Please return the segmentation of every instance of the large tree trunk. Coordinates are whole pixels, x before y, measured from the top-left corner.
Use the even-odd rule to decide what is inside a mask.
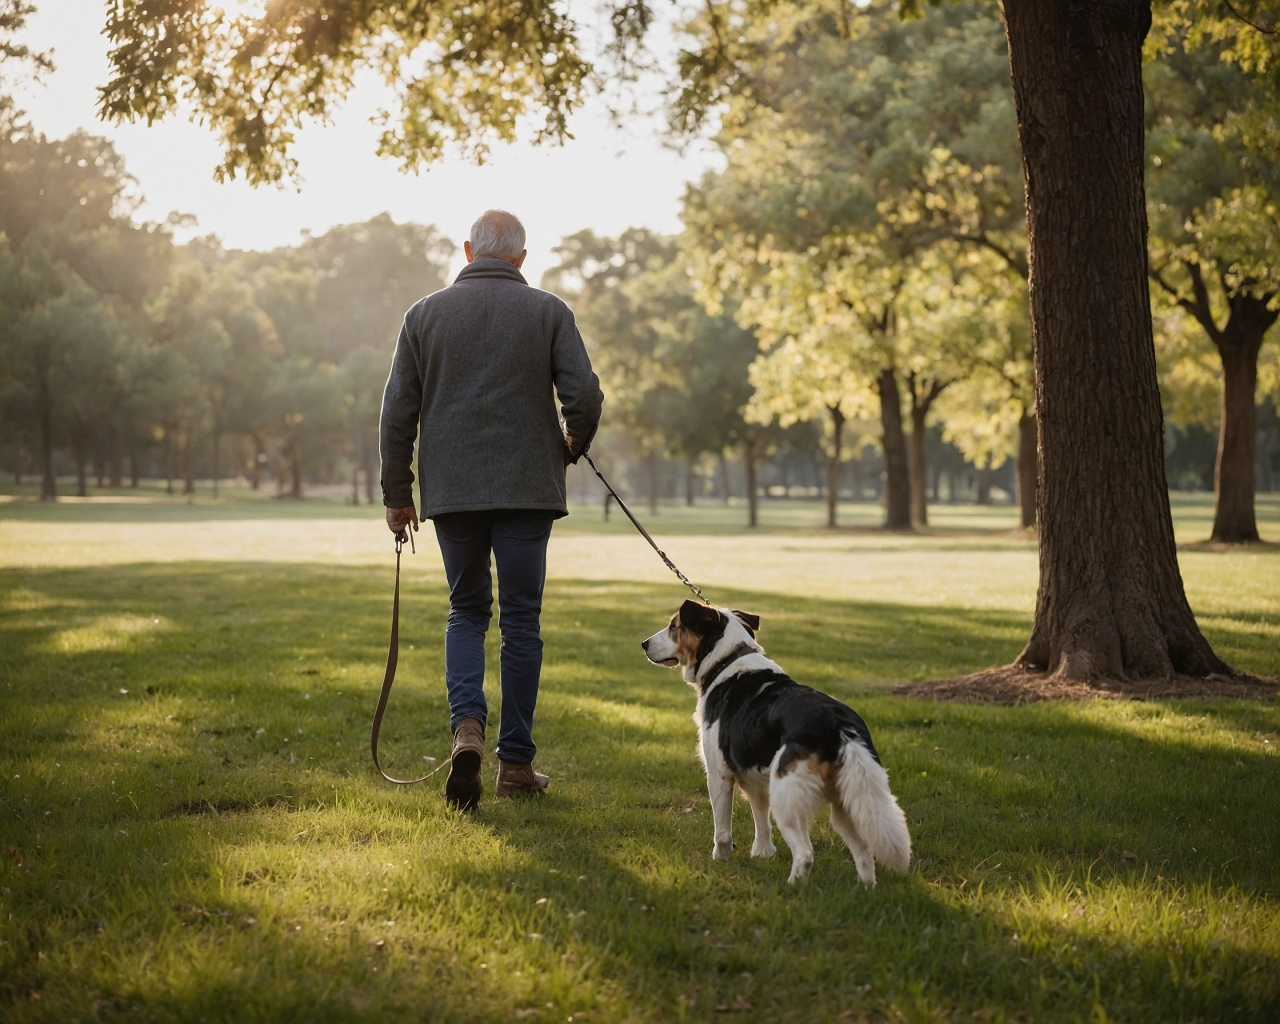
[[[758,443],[755,439],[749,439],[742,442],[746,494],[748,507],[748,526],[755,528],[758,524],[757,464],[756,463]]]
[[[901,402],[894,369],[882,370],[877,380],[881,409],[882,441],[885,469],[886,529],[910,529],[910,490],[907,445],[902,423]]]
[[[695,504],[695,475],[693,457],[686,458],[685,475],[685,491],[686,505],[692,508]]]
[[[1257,429],[1255,400],[1258,354],[1266,333],[1279,315],[1267,309],[1265,301],[1242,295],[1231,302],[1231,317],[1226,327],[1214,339],[1223,362],[1223,385],[1219,441],[1215,469],[1215,491],[1216,503],[1212,540],[1227,543],[1258,541],[1254,499],[1255,450]]]
[[[835,528],[838,524],[839,471],[842,452],[842,437],[845,418],[839,407],[828,407],[831,415],[833,433],[831,447],[827,460],[826,475],[827,523],[828,528]]]
[[[1024,412],[1019,421],[1019,446],[1017,458],[1017,487],[1022,529],[1032,529],[1036,525],[1036,513],[1038,464],[1038,443],[1035,417]]]
[[[291,485],[290,498],[297,500],[303,498],[302,470],[300,454],[296,445],[290,454]]]
[[[658,512],[659,486],[659,478],[658,457],[656,451],[652,451],[647,456],[646,463],[648,482],[648,501],[650,513],[656,516]]]
[[[136,490],[139,486],[140,480],[139,459],[136,453],[129,455],[130,475],[130,487]]]
[[[1202,636],[1184,594],[1178,567],[1164,468],[1162,413],[1157,383],[1149,301],[1143,168],[1144,145],[1141,47],[1151,22],[1149,0],[1006,0],[1004,7],[1026,183],[1037,420],[1042,458],[1038,489],[1040,578],[1034,626],[1019,663],[1064,679],[1145,678],[1232,672]]]

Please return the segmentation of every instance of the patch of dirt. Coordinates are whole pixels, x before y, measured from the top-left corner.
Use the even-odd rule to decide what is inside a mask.
[[[1144,700],[1180,698],[1275,700],[1280,694],[1280,680],[1262,678],[1243,674],[1233,677],[1214,675],[1206,677],[1175,676],[1171,679],[1101,679],[1089,683],[1055,678],[1046,673],[1031,671],[1015,664],[954,678],[902,685],[892,689],[891,693],[923,700],[1014,705],[1047,700],[1117,699]]]

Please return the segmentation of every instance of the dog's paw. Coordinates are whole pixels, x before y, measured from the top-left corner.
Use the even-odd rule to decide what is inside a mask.
[[[758,845],[753,845],[751,852],[751,857],[756,857],[771,858],[776,856],[777,850],[775,846],[771,844],[764,846]]]
[[[732,849],[732,843],[716,843],[713,848],[712,859],[716,861],[727,861],[731,859]]]
[[[798,859],[793,862],[793,866],[787,882],[792,885],[798,881],[804,881],[808,879],[812,865],[812,857],[805,859]]]

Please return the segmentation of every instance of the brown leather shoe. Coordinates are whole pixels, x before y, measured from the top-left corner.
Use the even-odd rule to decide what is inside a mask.
[[[496,794],[501,797],[510,797],[528,794],[541,794],[549,787],[549,776],[534,771],[531,764],[517,764],[500,760],[496,788]]]
[[[484,725],[478,720],[469,718],[459,721],[455,729],[450,771],[445,788],[446,801],[452,806],[465,811],[475,809],[483,792],[481,769],[484,747]]]

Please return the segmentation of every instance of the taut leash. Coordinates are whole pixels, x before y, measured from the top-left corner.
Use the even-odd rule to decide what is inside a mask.
[[[666,553],[662,551],[644,527],[638,520],[612,486],[596,466],[585,449],[582,454],[589,466],[618,504],[627,517],[666,565],[689,590],[703,603],[710,605],[709,600],[703,595],[702,591],[683,574]]]
[[[375,766],[384,779],[396,785],[412,785],[427,780],[451,762],[447,759],[428,774],[414,780],[403,780],[390,777],[381,766],[378,754],[378,743],[380,727],[394,680],[398,661],[398,634],[400,591],[400,566],[402,547],[407,534],[413,554],[417,551],[410,531],[406,529],[395,534],[396,570],[391,636],[384,678],[373,721],[371,735],[371,751]]]

